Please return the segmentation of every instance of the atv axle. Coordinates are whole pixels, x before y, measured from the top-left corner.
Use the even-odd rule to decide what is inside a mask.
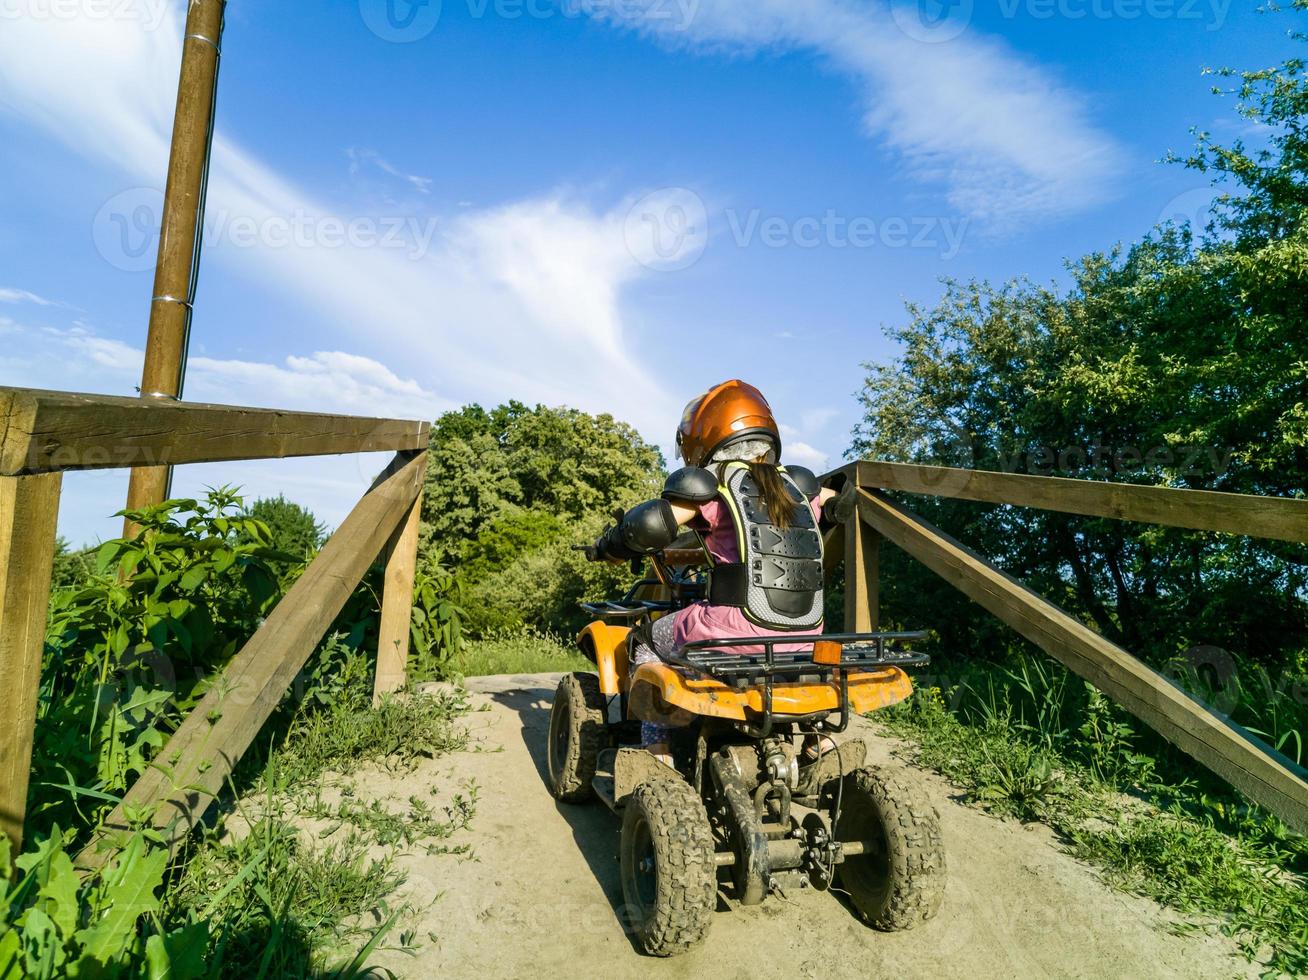
[[[769,864],[772,870],[785,870],[802,866],[805,853],[811,849],[805,847],[798,841],[787,839],[774,840],[769,844],[768,851]],[[851,841],[840,844],[840,860],[850,857],[861,856],[873,849],[863,841]],[[714,853],[715,867],[722,868],[735,867],[737,855],[728,851]],[[776,846],[783,843],[792,843],[799,856],[792,864],[790,860],[790,847],[783,848]]]

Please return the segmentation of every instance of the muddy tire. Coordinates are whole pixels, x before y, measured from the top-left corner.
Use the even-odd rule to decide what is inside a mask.
[[[842,813],[836,835],[840,841],[864,841],[866,853],[849,857],[837,869],[837,884],[846,891],[857,914],[867,925],[886,931],[906,930],[934,917],[942,902],[945,879],[945,859],[938,814],[907,772],[869,768],[856,770],[844,780]]]
[[[563,677],[557,689],[551,713],[547,743],[547,765],[552,793],[561,801],[579,803],[593,799],[592,781],[595,775],[598,758],[607,741],[606,701],[600,689],[598,676],[587,673],[574,673]]]
[[[716,870],[713,838],[704,805],[690,785],[680,780],[660,779],[640,784],[629,798],[624,810],[620,849],[622,882],[626,916],[639,949],[652,956],[668,956],[686,952],[701,943],[709,928],[716,901]]]

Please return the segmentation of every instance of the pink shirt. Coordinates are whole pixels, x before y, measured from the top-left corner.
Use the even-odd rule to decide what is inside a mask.
[[[689,643],[710,639],[788,635],[783,631],[769,630],[750,621],[742,609],[731,606],[714,606],[704,600],[675,613],[674,642],[677,650]],[[699,506],[700,524],[695,525],[704,537],[709,552],[717,562],[735,563],[740,561],[734,519],[725,504],[716,499]],[[780,653],[807,650],[807,645],[790,644],[774,648]],[[763,647],[728,648],[729,652],[743,653],[762,653]],[[821,517],[818,497],[810,499],[815,518]],[[823,632],[818,628],[808,632]]]

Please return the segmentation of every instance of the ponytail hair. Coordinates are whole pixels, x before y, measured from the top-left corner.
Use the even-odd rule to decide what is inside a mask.
[[[736,443],[715,452],[711,462],[717,464],[718,483],[724,483],[727,467],[730,462],[743,462],[747,464],[752,478],[760,493],[760,497],[770,522],[781,531],[788,530],[795,522],[797,503],[790,494],[780,474],[775,446],[766,441],[756,439]]]
[[[796,505],[780,475],[777,465],[761,460],[756,460],[749,463],[750,474],[760,491],[762,501],[772,523],[780,532],[789,529],[794,522]]]

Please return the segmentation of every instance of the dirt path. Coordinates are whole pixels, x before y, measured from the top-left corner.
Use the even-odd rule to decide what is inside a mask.
[[[472,844],[475,857],[405,855],[411,898],[434,901],[415,933],[426,945],[417,957],[385,952],[375,961],[405,978],[587,977],[836,978],[916,977],[1226,977],[1254,974],[1220,938],[1172,935],[1167,928],[1176,919],[1149,901],[1115,893],[1096,880],[1093,871],[1058,850],[1046,830],[994,819],[952,801],[950,786],[930,773],[918,773],[941,813],[950,868],[945,905],[938,919],[910,933],[888,934],[867,930],[831,895],[806,891],[750,909],[731,908],[722,900],[705,947],[678,959],[656,960],[636,955],[616,914],[622,903],[617,868],[618,820],[600,804],[578,807],[556,805],[543,782],[545,732],[557,674],[473,679],[472,750],[431,763],[430,770],[410,775],[398,785],[360,783],[359,793],[403,794],[404,785],[440,781],[454,792],[471,779],[478,785],[478,807],[471,831],[454,841]],[[868,762],[890,762],[890,744],[873,736]],[[864,723],[853,737],[870,733]]]

